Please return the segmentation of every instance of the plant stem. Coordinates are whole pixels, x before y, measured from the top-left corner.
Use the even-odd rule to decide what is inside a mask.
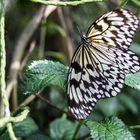
[[[53,1],[49,0],[51,1],[46,0],[48,1],[44,0],[30,0],[33,2],[39,3],[47,5],[61,6],[75,6],[87,3],[97,2],[98,1],[103,1],[101,0],[83,0],[69,1],[62,1],[64,2],[60,1],[56,2],[57,1]]]
[[[83,123],[83,121],[79,121],[77,125],[76,129],[72,138],[72,140],[75,140],[80,128]]]
[[[5,55],[6,57],[5,49],[4,34],[4,9],[2,9],[4,8],[0,9],[0,98],[1,102],[0,100],[1,105],[0,108],[1,106],[0,111],[0,116],[1,118],[4,114],[3,109],[3,104],[7,104],[6,100],[5,99],[6,92],[5,91],[5,72],[6,60]],[[3,7],[4,3],[3,5],[3,0],[0,4],[0,7]]]
[[[8,123],[7,126],[8,131],[10,139],[13,140],[17,140],[17,139],[14,133],[13,128],[11,123]]]
[[[28,107],[24,107],[22,112],[19,114],[17,115],[19,116],[13,117],[5,117],[0,119],[0,128],[5,127],[7,123],[8,123],[11,122],[9,123],[13,122],[11,123],[16,122],[20,122],[24,120],[27,116],[29,112],[29,108]]]
[[[140,1],[138,0],[131,0],[132,2],[138,6],[140,6]]]
[[[133,126],[129,126],[130,129],[140,129],[140,125],[135,125]]]
[[[1,106],[4,106],[4,117],[10,117],[10,112],[8,99],[6,93],[5,75],[6,58],[5,46],[4,33],[4,23],[5,9],[4,0],[0,0],[0,90],[1,102]],[[17,137],[16,139],[12,126],[12,124],[10,123],[7,124],[7,129],[10,137],[11,139],[12,140],[17,140]]]
[[[128,2],[128,0],[122,0],[118,7],[118,9],[121,9],[125,7],[125,6]]]
[[[65,111],[60,109],[60,108],[51,103],[51,102],[40,95],[36,95],[36,97],[37,97],[41,100],[46,103],[50,106],[54,108],[59,111],[69,115],[70,116],[68,113],[68,112]]]

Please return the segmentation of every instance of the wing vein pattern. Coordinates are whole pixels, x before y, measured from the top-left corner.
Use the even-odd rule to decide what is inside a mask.
[[[77,119],[83,119],[87,118],[90,114],[94,106],[96,105],[97,101],[103,98],[107,98],[116,96],[120,92],[123,87],[124,82],[125,74],[130,73],[134,73],[140,70],[140,63],[138,57],[133,52],[128,49],[132,41],[134,34],[137,30],[139,21],[135,15],[128,10],[122,9],[118,10],[111,11],[103,15],[96,20],[89,28],[86,34],[82,36],[82,44],[78,47],[73,56],[69,69],[68,77],[67,82],[67,90],[69,110],[72,115]]]

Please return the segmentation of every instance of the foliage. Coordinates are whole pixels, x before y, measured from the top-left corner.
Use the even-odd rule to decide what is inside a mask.
[[[140,89],[140,72],[133,74],[128,74],[126,78],[125,82],[127,85],[137,89]]]
[[[34,133],[38,130],[38,127],[35,123],[31,118],[27,118],[21,122],[15,123],[13,124],[13,128],[16,136],[19,137],[26,137]],[[7,131],[3,131],[5,132],[0,136],[0,140],[2,139],[3,140],[10,140],[10,139],[8,135]],[[0,133],[2,133],[1,131]]]
[[[45,60],[38,60],[40,61],[35,61],[26,69],[24,77],[24,87],[26,91],[26,94],[29,93],[31,94],[39,92],[40,90],[49,85],[57,86],[65,90],[65,85],[67,74],[67,67],[66,67],[58,62],[49,61]]]
[[[86,124],[90,129],[90,134],[92,139],[95,140],[99,140],[97,139],[104,140],[135,140],[135,139],[131,133],[122,121],[116,117],[110,117],[112,118],[108,118],[101,122],[91,121],[91,120],[86,122]]]
[[[7,92],[11,89],[9,102],[11,111],[9,114],[11,114],[12,121],[9,119],[16,137],[22,140],[87,140],[91,139],[110,140],[124,140],[122,139],[130,140],[139,139],[140,135],[134,128],[140,128],[140,125],[133,126],[140,123],[139,114],[140,116],[140,96],[139,92],[140,88],[140,72],[126,75],[125,81],[125,85],[120,95],[113,98],[100,100],[89,117],[83,121],[74,120],[67,111],[69,106],[66,103],[66,83],[68,71],[69,54],[73,53],[71,47],[73,44],[71,40],[73,39],[76,47],[78,46],[75,40],[79,40],[79,35],[76,35],[77,29],[81,31],[85,31],[92,21],[90,19],[96,19],[96,17],[109,10],[119,8],[123,8],[130,7],[138,15],[140,14],[139,9],[139,2],[136,0],[110,1],[106,1],[102,3],[97,2],[98,0],[64,1],[56,2],[40,0],[23,1],[17,0],[12,8],[6,14],[6,33],[7,69],[8,72],[13,68],[12,75],[9,76],[7,71],[6,79],[6,80],[10,81],[12,78],[14,87],[7,88]],[[38,18],[35,12],[39,12],[39,8],[41,7],[32,1],[39,3],[50,4],[57,6],[63,5],[66,6],[72,6],[69,8],[60,8],[48,17],[42,12]],[[140,49],[139,30],[130,49],[140,56]],[[29,117],[25,116],[25,119],[16,122],[17,114],[22,114],[21,108],[28,105],[30,108],[30,112]],[[8,129],[7,125],[1,125],[4,127],[0,127],[0,140],[10,140]],[[43,14],[39,25],[33,32],[31,27],[37,22],[33,22],[32,26],[29,26],[28,30],[24,30],[29,23],[31,25],[30,19],[36,15],[37,20]],[[19,33],[25,40],[22,40],[20,46],[13,51],[13,47],[20,39]],[[25,45],[21,52],[17,51],[22,47],[26,40],[29,40]],[[40,51],[43,56],[43,60],[38,60]],[[13,64],[12,55],[17,55],[15,62]],[[52,7],[49,5],[46,9],[48,8],[50,13]],[[45,34],[42,34],[42,26],[45,30]],[[29,38],[28,33],[32,33],[32,38]],[[19,69],[16,67],[22,62]],[[19,55],[23,59],[19,61]],[[78,5],[77,7],[71,7]],[[8,122],[4,123],[8,125]],[[133,128],[133,133],[131,132]],[[1,101],[0,106],[1,108]]]
[[[29,66],[28,67],[26,72],[25,73],[25,78],[27,82],[24,84],[25,88],[30,94],[35,94],[33,93],[37,92],[46,86],[51,85],[56,85],[64,89],[62,90],[66,90],[65,89],[64,87],[67,75],[67,67],[57,62],[53,62],[48,60],[44,60],[40,61],[35,61]],[[125,137],[128,139],[135,139],[133,138],[128,130],[127,126],[124,126],[123,122],[115,117],[111,117],[113,118],[107,118],[104,123],[99,123],[95,121],[91,121],[91,120],[86,122],[87,126],[89,127],[91,132],[91,136],[94,140],[99,138],[103,140],[106,138],[109,140],[116,138],[120,139],[120,140],[124,138]],[[138,109],[136,104],[133,99],[128,96],[124,94],[122,94],[117,100],[117,98],[105,100],[100,103],[98,107],[102,112],[108,116],[109,115],[113,115],[115,112],[122,111],[123,108],[131,110],[134,114],[138,112]],[[63,139],[65,138],[67,140],[72,139],[72,134],[74,133],[74,129],[72,128],[75,128],[72,123],[67,120],[61,119],[56,119],[55,121],[51,122],[50,127],[50,134],[51,138],[56,139]],[[136,78],[137,78],[136,74],[132,75],[130,79],[127,75],[126,80],[127,81],[131,81],[131,79]],[[40,84],[40,83],[45,79],[45,84]],[[137,88],[137,82],[136,84],[133,82],[134,87]],[[30,82],[34,85],[34,89],[33,86],[28,82]],[[119,103],[120,105],[120,110],[118,106],[118,105]],[[66,134],[70,132],[70,135]],[[26,76],[27,77],[29,78],[27,80]],[[35,77],[34,79],[32,78]],[[105,134],[107,135],[102,135]],[[128,137],[125,136],[127,135]]]
[[[71,140],[73,135],[75,131],[76,125],[70,121],[66,119],[58,119],[54,120],[52,123],[51,121],[50,128],[50,134],[51,138],[53,138],[55,140],[60,140],[64,139],[67,140]]]

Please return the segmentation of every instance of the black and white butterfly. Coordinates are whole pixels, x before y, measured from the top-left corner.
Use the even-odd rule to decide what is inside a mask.
[[[77,49],[74,54],[69,68],[67,83],[67,89],[69,109],[70,113],[77,119],[83,119],[88,117],[96,103],[99,99],[104,98],[114,97],[120,92],[123,87],[124,82],[125,74],[130,73],[134,73],[140,70],[140,63],[138,57],[132,51],[128,50],[133,38],[133,36],[138,27],[139,22],[136,16],[128,10],[120,9],[122,10],[114,10],[107,13],[97,19],[89,28],[86,34],[83,34],[81,38],[82,43]]]

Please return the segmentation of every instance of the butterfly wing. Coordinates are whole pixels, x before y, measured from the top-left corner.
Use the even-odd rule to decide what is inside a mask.
[[[89,46],[89,53],[92,53],[92,56],[95,62],[96,60],[96,66],[98,63],[100,73],[100,77],[103,77],[105,81],[104,83],[102,80],[100,80],[101,84],[100,86],[102,87],[102,98],[112,97],[117,95],[121,90],[123,86],[124,82],[125,74],[128,73],[134,73],[140,70],[140,63],[138,57],[132,51],[128,50],[123,50],[116,48],[109,48],[102,46],[101,47],[99,43],[98,45],[94,46]],[[92,75],[93,77],[95,76],[93,75]],[[92,80],[91,81],[92,83]]]
[[[68,80],[67,87],[68,99],[69,109],[71,113],[75,118],[82,119],[86,118],[91,112],[93,107],[95,106],[97,101],[101,98],[116,96],[123,86],[125,73],[123,72],[115,62],[115,56],[114,54],[107,51],[103,53],[103,49],[99,49],[92,46],[87,46],[83,44],[85,46],[80,46],[76,51],[71,63],[69,70]]]
[[[80,119],[86,118],[91,112],[92,111],[92,107],[95,106],[96,101],[100,98],[98,94],[98,91],[94,91],[94,93],[93,92],[92,94],[89,88],[88,88],[90,84],[90,80],[88,79],[89,75],[86,70],[86,65],[87,65],[89,60],[87,59],[85,59],[85,54],[87,57],[87,53],[85,50],[85,44],[80,45],[78,48],[75,52],[74,56],[73,56],[69,70],[68,78],[67,83],[68,102],[69,106],[69,110],[70,112],[75,118]],[[93,94],[94,94],[94,100],[93,98],[92,98]]]
[[[132,52],[128,50],[134,34],[138,26],[138,21],[136,17],[131,13],[127,10],[116,10],[105,14],[94,22],[89,29],[87,33],[87,41],[80,46],[79,46],[74,55],[70,66],[69,71],[67,85],[68,101],[69,105],[69,109],[73,116],[78,119],[83,119],[87,117],[91,112],[97,101],[102,98],[110,97],[115,96],[119,93],[123,86],[125,74],[131,72],[133,73],[140,70],[140,64],[137,56]]]
[[[138,27],[139,22],[137,17],[132,13],[128,10],[122,10],[124,9],[120,10],[115,10],[103,15],[92,24],[87,33],[87,37],[89,42],[92,46],[98,47],[103,49],[106,48],[110,49],[109,51],[111,51],[108,53],[111,53],[115,55],[116,61],[121,69],[126,73],[133,73],[137,71],[139,71],[139,61],[137,56],[132,51],[128,51],[128,49],[132,41],[134,33],[135,33]],[[111,49],[109,48],[113,48],[115,49]]]
[[[135,33],[138,27],[138,22],[139,24],[138,18],[132,13],[128,10],[123,10],[115,10],[107,13],[102,16],[93,23],[90,27],[87,33],[87,38],[89,38],[89,42],[94,46],[94,43],[99,43],[104,44],[108,46],[108,48],[112,47],[116,47],[122,49],[128,49],[132,41],[134,33]]]

